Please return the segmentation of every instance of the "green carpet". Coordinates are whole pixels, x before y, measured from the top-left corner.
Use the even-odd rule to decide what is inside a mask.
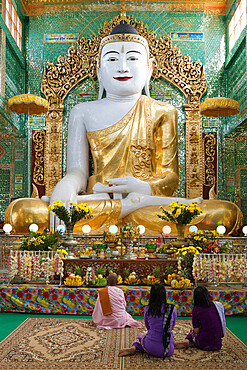
[[[72,318],[81,319],[79,318],[87,319],[91,319],[91,316],[62,315],[54,315],[36,314],[9,313],[1,312],[0,315],[0,341],[1,341],[21,324],[25,320],[30,317],[32,318],[39,317],[43,317]],[[228,329],[232,331],[246,346],[247,344],[247,316],[227,316],[226,319]],[[180,318],[179,316],[178,320],[188,320],[188,317]],[[143,319],[142,315],[134,318],[137,319]]]

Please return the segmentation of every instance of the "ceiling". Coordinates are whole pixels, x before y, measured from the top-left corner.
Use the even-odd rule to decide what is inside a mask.
[[[127,1],[95,0],[90,1],[86,0],[81,1],[77,0],[70,1],[66,0],[21,0],[26,16],[42,14],[48,12],[80,11],[80,10],[85,9],[97,11],[110,11],[114,10],[118,11],[125,3],[126,12],[138,10],[147,11],[165,11],[163,10],[172,11],[204,11],[206,14],[225,15],[234,0],[172,0],[168,1],[160,0],[153,1],[149,0],[131,0]]]

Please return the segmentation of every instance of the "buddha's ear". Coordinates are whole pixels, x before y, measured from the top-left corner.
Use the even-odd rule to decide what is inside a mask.
[[[144,88],[145,92],[148,97],[150,97],[150,92],[149,88],[150,80],[152,75],[153,69],[153,62],[154,58],[150,58],[149,60],[148,67],[148,74],[146,82]]]
[[[101,81],[101,69],[98,65],[98,62],[97,65],[96,71],[99,84],[98,100],[101,100],[103,96],[104,88]]]
[[[154,57],[150,58],[149,59],[149,64],[148,62],[149,70],[149,76],[148,77],[150,81],[152,75],[153,69],[153,65]]]

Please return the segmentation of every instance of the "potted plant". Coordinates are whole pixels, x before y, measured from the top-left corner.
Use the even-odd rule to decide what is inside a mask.
[[[57,201],[52,204],[48,206],[48,210],[53,212],[58,218],[64,222],[66,229],[67,234],[65,239],[62,244],[67,249],[71,249],[78,244],[73,238],[73,230],[76,223],[82,219],[89,219],[93,217],[92,208],[87,205],[89,204],[83,203],[78,204],[70,202],[68,203],[68,207],[61,201]]]
[[[145,245],[146,252],[149,254],[149,258],[155,258],[154,252],[156,251],[158,245],[156,244],[158,243],[149,242],[148,241]]]
[[[167,259],[168,257],[167,250],[167,246],[165,244],[161,244],[157,250],[156,253],[157,258],[162,259]]]
[[[155,215],[163,220],[176,224],[177,232],[178,236],[177,237],[177,241],[172,244],[177,247],[181,247],[182,244],[185,244],[184,235],[185,228],[187,224],[190,224],[195,217],[202,213],[201,209],[196,201],[189,204],[178,203],[180,201],[175,201],[168,205],[170,209],[170,213],[161,205],[159,208],[163,214],[158,214],[158,212],[155,212]]]
[[[99,243],[95,242],[97,243],[93,243],[92,247],[94,251],[95,249],[97,252],[98,257],[103,256],[104,258],[105,254],[105,250],[107,249],[107,245],[103,243],[97,242]]]
[[[48,233],[46,230],[42,233],[37,232],[32,232],[31,235],[24,237],[21,245],[19,249],[21,250],[34,251],[45,251],[56,250],[57,248],[60,244],[62,239],[62,235],[58,232],[52,233]]]

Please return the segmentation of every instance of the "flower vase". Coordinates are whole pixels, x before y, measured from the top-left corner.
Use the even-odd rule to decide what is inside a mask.
[[[63,249],[70,251],[68,252],[73,252],[74,247],[78,246],[77,245],[77,241],[73,239],[73,231],[75,224],[69,223],[64,225],[66,226],[66,234],[65,238],[62,243],[62,246],[65,248]]]
[[[186,226],[186,224],[176,224],[177,232],[177,237],[176,241],[172,243],[172,246],[177,248],[181,248],[183,246],[187,246],[188,244],[188,243],[185,239],[184,234]]]

